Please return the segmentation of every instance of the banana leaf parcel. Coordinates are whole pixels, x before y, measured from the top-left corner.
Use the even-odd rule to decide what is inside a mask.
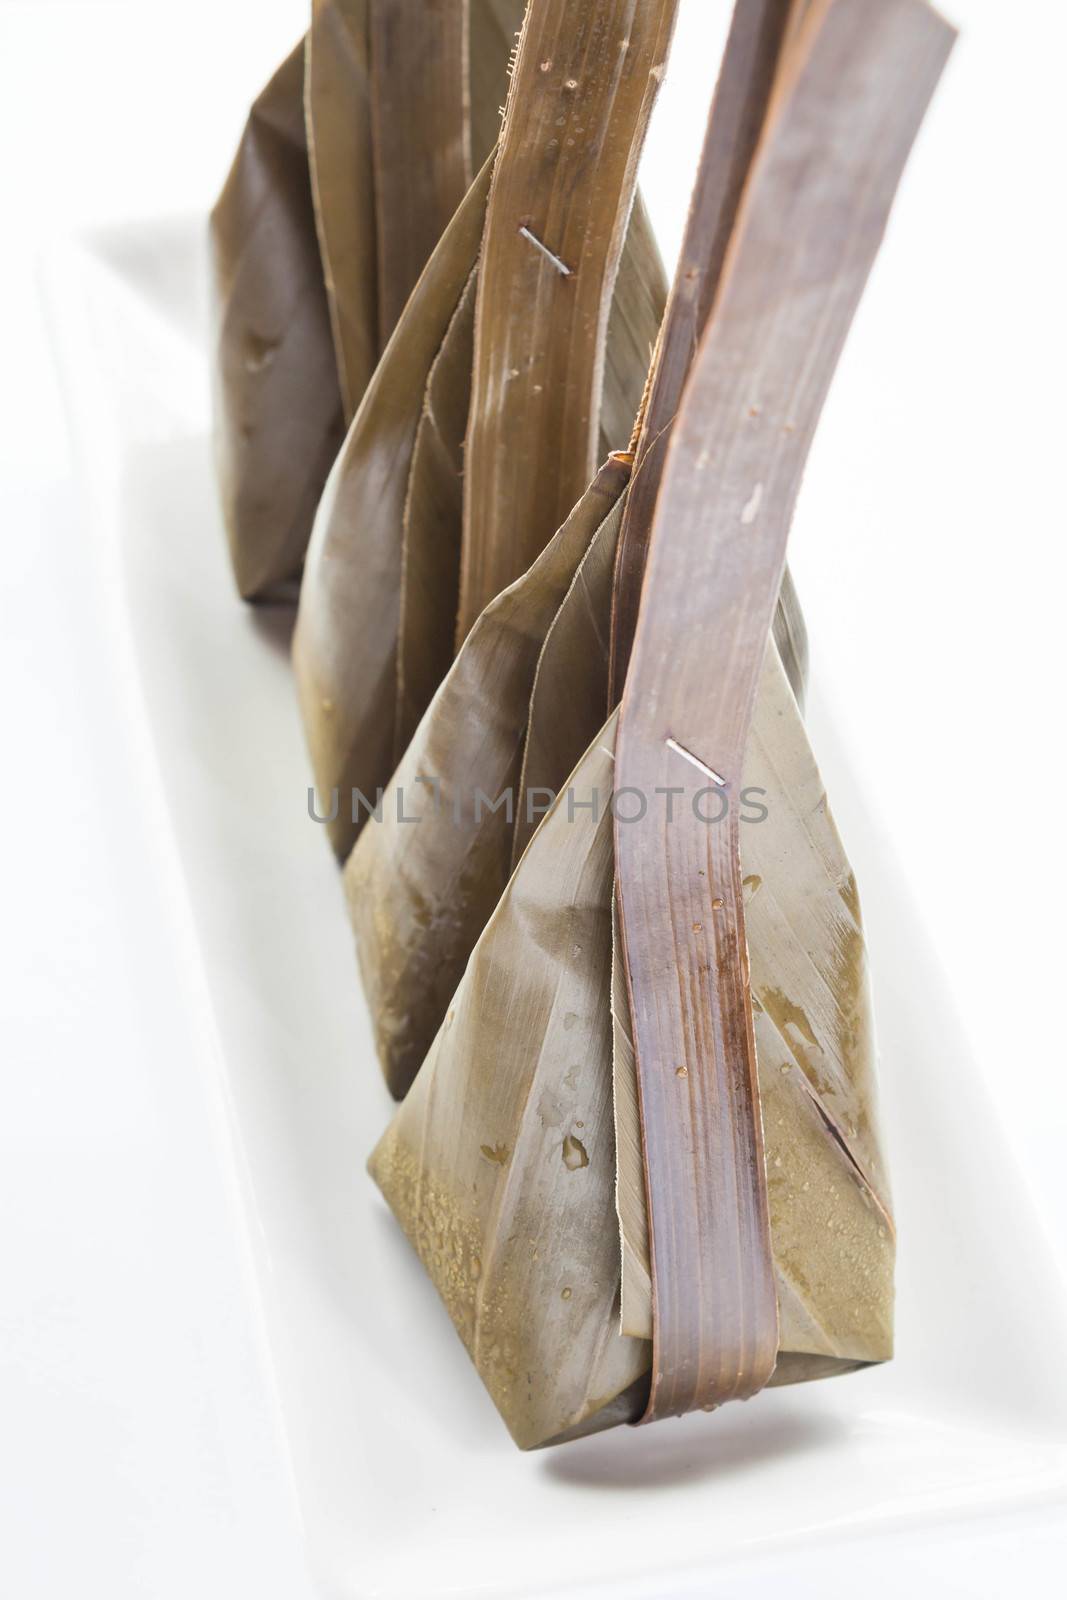
[[[786,19],[765,118],[736,210],[713,305],[688,374],[645,543],[644,578],[622,703],[592,735],[569,776],[559,770],[588,726],[610,667],[619,532],[635,500],[624,464],[607,464],[618,490],[608,515],[574,514],[592,533],[548,626],[515,649],[530,696],[520,769],[518,822],[467,827],[503,884],[411,1087],[372,1159],[371,1171],[427,1268],[512,1435],[523,1448],[555,1443],[613,1424],[714,1407],[763,1387],[848,1372],[891,1355],[894,1228],[877,1124],[866,957],[856,884],[832,821],[780,644],[770,635],[800,470],[842,342],[877,247],[902,167],[952,36],[919,0],[833,0]],[[435,872],[418,844],[409,882],[393,785],[348,862],[346,886],[387,1060],[430,986],[397,981],[413,934],[423,966],[470,935],[462,883],[450,907],[427,903]],[[548,603],[552,547],[481,615],[399,768],[426,810],[451,800],[428,767],[477,642],[534,590]],[[477,779],[516,770],[514,717],[499,740],[498,663],[465,688],[467,753],[483,733],[494,760],[471,760]],[[559,792],[536,827],[524,802],[535,787]],[[383,889],[397,887],[408,927],[394,923]]]

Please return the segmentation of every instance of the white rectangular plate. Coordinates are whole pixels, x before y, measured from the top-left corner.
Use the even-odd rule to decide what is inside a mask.
[[[359,989],[338,876],[322,831],[307,816],[308,771],[287,655],[289,614],[241,606],[230,581],[211,468],[201,223],[113,231],[73,246],[52,261],[51,295],[93,511],[95,556],[110,603],[103,626],[123,631],[194,924],[230,1119],[219,1153],[240,1184],[254,1271],[311,1571],[325,1596],[700,1595],[898,1595],[919,1572],[944,1593],[993,1594],[1062,1555],[1067,1429],[1060,1372],[1066,1332],[1056,1263],[1039,1239],[1020,1178],[994,1125],[880,811],[841,758],[815,686],[812,735],[864,893],[876,981],[884,1100],[900,1230],[898,1358],[880,1371],[763,1395],[746,1405],[645,1430],[624,1429],[543,1454],[521,1455],[510,1442],[422,1270],[364,1172],[364,1159],[389,1116]]]

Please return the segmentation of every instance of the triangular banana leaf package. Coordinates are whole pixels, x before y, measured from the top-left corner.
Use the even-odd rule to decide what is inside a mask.
[[[344,433],[422,267],[496,139],[510,53],[523,11],[521,0],[468,0],[429,8],[419,0],[312,0],[310,31],[257,98],[211,223],[217,333],[215,396],[217,458],[225,520],[238,590],[248,600],[291,594],[299,576],[316,507]]]
[[[644,210],[634,199],[636,163],[668,46],[675,0],[656,0],[636,13],[603,0],[585,7],[545,0],[526,14],[498,149],[475,180],[426,266],[358,409],[323,495],[309,548],[294,644],[294,662],[317,788],[331,816],[328,833],[339,858],[347,858],[364,817],[360,796],[372,797],[386,784],[464,636],[488,600],[523,572],[569,514],[603,450],[628,441],[665,300],[662,270]]]
[[[590,747],[531,841],[471,958],[431,1052],[371,1161],[371,1173],[419,1253],[517,1444],[527,1449],[641,1417],[647,1403],[653,1321],[639,1135],[627,1163],[617,1159],[614,1098],[628,1091],[613,1081],[612,940],[614,718]],[[820,836],[812,841],[791,811],[792,831],[750,830],[761,846],[743,865],[764,867],[761,889],[771,925],[764,948],[777,951],[777,923],[799,906],[824,955],[847,937],[855,944],[846,1013],[824,999],[814,1037],[780,1032],[771,1018],[757,1036],[780,1342],[772,1383],[799,1381],[886,1359],[891,1353],[893,1235],[873,1122],[869,1052],[853,1043],[848,1031],[867,1016],[860,926],[838,895],[811,895],[811,877],[825,884],[821,846],[848,871],[825,808]],[[851,1149],[828,1133],[826,1104],[861,1127],[873,1177],[858,1170]],[[789,978],[769,954],[765,975],[759,956],[762,927],[751,927],[755,1002]],[[775,655],[770,656],[766,718],[796,706]],[[626,1257],[621,1259],[615,1188],[637,1194],[626,1215]],[[811,1083],[811,1062],[833,1077],[825,1100]],[[819,780],[801,735],[797,754],[810,784]],[[795,832],[810,874],[798,882]],[[764,777],[762,747],[751,772]]]
[[[523,1448],[557,1442],[625,1420],[652,1420],[886,1359],[891,1354],[893,1229],[876,1125],[866,958],[855,883],[835,831],[785,663],[796,673],[789,618],[771,635],[800,473],[839,352],[881,236],[900,172],[951,43],[951,31],[919,0],[817,0],[760,12],[777,39],[754,138],[733,197],[720,203],[727,231],[707,305],[693,312],[698,340],[643,525],[636,521],[642,457],[605,517],[578,506],[585,547],[559,565],[554,592],[535,564],[480,615],[397,772],[432,798],[435,739],[448,743],[444,701],[467,707],[471,773],[518,772],[519,821],[492,811],[486,838],[515,865],[473,949],[415,1082],[372,1158],[371,1171],[427,1268],[510,1431]],[[366,968],[375,930],[362,916],[364,884],[378,893],[392,872],[410,901],[436,870],[424,846],[408,881],[389,818],[395,783],[353,853],[346,878]],[[524,593],[534,637],[506,654],[503,734],[495,727],[491,640]],[[713,117],[728,118],[736,64],[758,8],[739,8]],[[593,733],[568,778],[560,770],[596,714],[597,684],[623,701]],[[423,963],[454,936],[431,906]],[[538,825],[524,819],[524,798],[563,785]],[[516,737],[513,704],[527,690],[529,726]],[[394,984],[387,1005],[404,1010],[404,984]],[[541,560],[565,544],[568,518]]]

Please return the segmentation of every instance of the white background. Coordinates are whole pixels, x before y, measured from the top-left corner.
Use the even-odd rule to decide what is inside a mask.
[[[0,0],[0,513],[3,527],[2,1044],[0,1075],[0,1593],[15,1596],[297,1597],[310,1592],[229,1168],[210,1041],[174,1009],[173,966],[185,959],[140,803],[121,672],[88,608],[88,529],[40,285],[39,261],[64,235],[105,224],[204,213],[224,174],[250,98],[304,26],[301,0]],[[977,1094],[987,1094],[1061,1268],[1067,1220],[1063,1183],[1067,1096],[1060,999],[1064,986],[1063,701],[1064,461],[1064,7],[1056,0],[959,0],[947,10],[964,32],[921,140],[814,451],[794,532],[794,564],[801,593],[821,619],[813,663],[820,699],[879,807],[969,1041]],[[726,14],[724,0],[683,0],[682,23],[642,176],[669,267],[678,239]],[[965,1592],[1000,1591],[979,1563]]]

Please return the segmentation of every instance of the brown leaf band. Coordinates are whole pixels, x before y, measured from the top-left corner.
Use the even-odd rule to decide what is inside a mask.
[[[617,758],[618,790],[674,789],[680,799],[672,828],[650,809],[647,821],[615,824],[620,907],[638,1077],[648,1196],[654,1319],[653,1374],[646,1421],[756,1393],[773,1373],[778,1334],[740,872],[737,799],[756,689],[784,567],[786,540],[801,473],[838,356],[881,237],[900,173],[952,41],[952,31],[919,0],[815,0],[796,33],[743,199],[712,316],[693,365],[665,465],[621,716]],[[727,824],[704,825],[691,801],[719,790],[730,803]]]

